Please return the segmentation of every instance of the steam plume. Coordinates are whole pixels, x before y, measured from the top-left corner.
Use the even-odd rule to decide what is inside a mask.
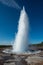
[[[21,52],[19,53],[24,52],[27,50],[28,46],[28,32],[29,26],[28,17],[24,7],[23,6],[23,10],[21,10],[21,12],[18,25],[18,31],[15,38],[13,48],[13,52],[18,52],[16,53]]]
[[[16,8],[17,9],[21,9],[19,5],[13,0],[0,0],[0,2],[10,7]]]

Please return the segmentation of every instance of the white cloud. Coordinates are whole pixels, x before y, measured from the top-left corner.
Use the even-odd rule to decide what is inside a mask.
[[[21,9],[19,5],[13,0],[0,0],[0,2],[10,7],[16,8],[17,9]]]

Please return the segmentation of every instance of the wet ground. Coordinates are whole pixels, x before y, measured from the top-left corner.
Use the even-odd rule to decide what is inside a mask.
[[[3,53],[1,50],[0,55],[0,65],[43,65],[43,51],[39,52],[41,53],[33,54],[24,54],[26,53],[22,54],[11,54]]]

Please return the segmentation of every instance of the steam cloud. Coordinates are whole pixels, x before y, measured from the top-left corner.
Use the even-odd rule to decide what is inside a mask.
[[[21,10],[21,12],[18,25],[18,31],[15,38],[13,48],[13,52],[14,52],[18,53],[19,51],[19,53],[24,52],[28,49],[28,36],[29,24],[28,17],[24,7],[23,6],[23,10]]]
[[[17,8],[15,9],[20,9],[20,6],[13,0],[0,0],[0,2],[10,7]]]

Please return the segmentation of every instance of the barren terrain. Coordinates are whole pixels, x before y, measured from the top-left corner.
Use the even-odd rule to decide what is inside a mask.
[[[20,54],[9,54],[1,52],[4,51],[2,50],[7,48],[0,48],[0,65],[43,65],[43,49],[40,53],[34,54],[26,54],[28,53]]]

